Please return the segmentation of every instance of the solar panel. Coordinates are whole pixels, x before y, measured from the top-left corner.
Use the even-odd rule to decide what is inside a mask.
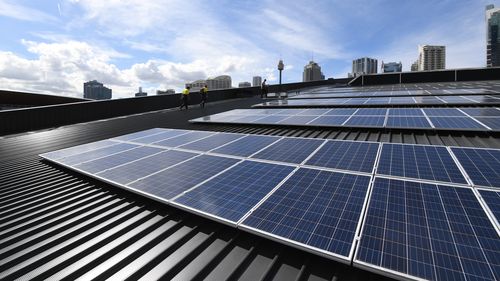
[[[247,157],[259,151],[280,139],[279,137],[250,135],[242,138],[234,142],[228,144],[216,149],[211,152],[232,155],[236,156]]]
[[[315,119],[308,123],[308,125],[315,125],[334,126],[339,126],[343,124],[349,117],[350,116],[335,116],[331,115],[333,116],[321,116]]]
[[[163,149],[151,147],[138,147],[133,149],[122,152],[105,157],[83,163],[74,166],[74,167],[87,172],[91,173],[95,173],[121,165],[141,158],[161,152]]]
[[[303,116],[297,115],[299,116],[292,116],[288,118],[278,122],[279,124],[296,125],[304,125],[313,120],[317,118],[317,116]]]
[[[372,191],[355,259],[355,264],[374,268],[389,274],[414,279],[414,277],[431,280],[498,280],[500,273],[498,262],[500,247],[500,240],[496,231],[470,188],[463,188],[381,178],[376,178]]]
[[[493,187],[500,187],[500,150],[485,149],[458,148],[454,147],[451,149],[454,154],[469,177],[475,185],[479,185]]]
[[[387,109],[385,108],[361,108],[356,111],[355,116],[358,115],[376,115],[385,116],[387,111]]]
[[[164,199],[169,200],[187,190],[204,181],[205,180],[237,163],[240,160],[215,156],[205,155],[200,156],[171,167],[128,184],[131,187],[135,189]]]
[[[188,207],[200,212],[222,218],[231,222],[236,223],[253,207],[294,170],[295,167],[250,161],[244,161],[218,176],[175,199],[174,202]]]
[[[124,185],[154,173],[198,155],[198,154],[180,151],[170,150],[135,161],[132,161],[124,165],[122,165],[99,172],[97,175],[105,179]]]
[[[345,109],[335,108],[337,109],[332,109],[325,113],[324,115],[350,115],[354,113],[357,109]]]
[[[292,241],[292,244],[329,254],[331,256],[350,261],[356,231],[370,180],[369,176],[356,175],[302,168],[295,173],[241,223],[239,227],[246,227],[259,233],[266,234],[285,241]]]
[[[125,143],[118,143],[112,146],[103,147],[95,150],[89,151],[83,153],[77,154],[60,159],[56,160],[59,162],[66,165],[70,165],[70,166],[99,158],[107,156],[127,150],[138,147],[139,146]]]
[[[388,113],[390,117],[391,116],[425,116],[420,108],[390,108]]]
[[[153,143],[167,139],[186,134],[190,131],[180,130],[170,130],[156,134],[131,140],[136,143],[149,144]]]
[[[143,137],[156,134],[159,133],[165,132],[167,129],[158,128],[154,128],[152,129],[146,130],[124,135],[114,138],[114,140],[127,141],[133,140],[134,139]]]
[[[383,143],[380,159],[378,164],[377,173],[387,175],[402,177],[457,183],[467,184],[467,182],[445,147],[431,146],[413,145],[391,144]]]
[[[279,122],[284,120],[290,117],[291,116],[285,115],[271,115],[258,120],[258,123],[263,124],[274,124],[279,123]]]
[[[487,205],[489,209],[494,216],[496,220],[497,224],[499,224],[500,220],[500,192],[496,191],[480,189],[481,190],[478,190],[483,200]]]
[[[321,115],[331,110],[329,109],[308,109],[299,113],[298,115]]]
[[[175,147],[186,144],[189,142],[195,141],[212,135],[214,134],[213,132],[193,131],[189,132],[189,133],[170,138],[167,139],[162,141],[156,142],[155,145],[163,146],[168,147]]]
[[[195,150],[202,151],[208,151],[216,148],[229,142],[239,139],[244,136],[237,134],[219,133],[221,134],[213,135],[203,139],[189,143],[185,145],[180,146],[179,148]]]
[[[460,109],[464,112],[471,116],[480,117],[500,117],[500,110],[493,108],[486,107],[484,108],[466,108]]]
[[[255,158],[278,161],[283,162],[294,163],[298,164],[303,162],[314,151],[324,142],[323,140],[313,139],[288,139],[282,139],[251,157]]]
[[[344,141],[328,141],[305,163],[308,165],[331,168],[372,173],[379,146],[379,143],[358,142]]]
[[[352,116],[345,124],[345,126],[362,126],[377,127],[381,127],[384,125],[385,117],[386,116]]]
[[[109,146],[115,145],[118,143],[110,140],[103,140],[99,141],[85,144],[67,148],[46,153],[41,154],[42,157],[53,160],[57,160],[66,157],[78,154],[87,152]]]
[[[429,117],[430,120],[433,124],[435,128],[444,129],[474,129],[485,130],[486,128],[471,118],[469,117]]]
[[[428,117],[435,116],[449,117],[454,116],[461,117],[465,117],[465,114],[455,108],[424,108],[424,110]]]
[[[389,116],[387,119],[386,127],[393,128],[432,128],[430,124],[425,117],[402,116],[398,116],[394,117]]]
[[[476,117],[476,121],[477,120],[490,128],[494,130],[500,130],[500,117],[486,117],[482,118],[480,117]]]

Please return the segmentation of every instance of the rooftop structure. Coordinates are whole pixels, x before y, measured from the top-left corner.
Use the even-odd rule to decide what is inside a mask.
[[[349,76],[354,77],[361,75],[368,74],[373,74],[377,73],[377,59],[370,58],[366,57],[362,58],[360,58],[353,60],[352,65],[352,72]]]
[[[112,98],[112,90],[106,87],[101,83],[95,80],[93,80],[84,83],[84,98],[87,99],[99,100],[110,99]]]

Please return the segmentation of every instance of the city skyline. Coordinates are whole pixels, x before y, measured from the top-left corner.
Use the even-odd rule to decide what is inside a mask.
[[[320,64],[325,77],[343,78],[351,71],[353,58],[372,57],[382,61],[402,61],[404,71],[408,71],[418,54],[418,45],[446,45],[447,68],[482,67],[486,66],[486,32],[484,11],[487,4],[499,5],[498,1],[404,1],[319,1],[309,4],[299,1],[288,1],[285,6],[276,1],[217,1],[208,6],[198,1],[111,1],[81,0],[28,2],[0,0],[0,20],[4,37],[0,45],[0,81],[3,89],[46,93],[82,97],[82,83],[91,80],[98,80],[113,89],[113,98],[131,97],[140,85],[148,93],[169,88],[181,89],[186,82],[210,76],[230,75],[235,83],[249,80],[254,76],[261,76],[271,83],[278,83],[277,63],[280,58],[284,60],[283,83],[301,81],[303,66],[311,59]]]

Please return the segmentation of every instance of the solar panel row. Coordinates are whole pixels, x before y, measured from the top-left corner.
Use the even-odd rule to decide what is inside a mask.
[[[400,108],[358,108],[356,109],[259,109],[234,110],[191,120],[189,122],[210,123],[228,123],[274,125],[326,126],[341,127],[369,127],[448,130],[458,129],[465,130],[496,131],[500,130],[500,110],[496,108]]]
[[[432,279],[464,280],[481,277],[485,280],[495,280],[499,273],[498,259],[500,243],[496,229],[465,179],[470,178],[473,185],[500,187],[499,175],[500,151],[488,149],[452,148],[412,145],[382,144],[370,142],[332,141],[312,139],[174,130],[164,130],[124,136],[110,140],[105,145],[101,142],[45,154],[42,157],[68,167],[136,192],[283,242],[346,262],[355,258],[355,265],[367,266],[398,275]],[[479,190],[489,207],[489,212],[497,214],[496,203],[500,197],[490,189]],[[147,145],[138,142],[161,134],[166,138],[154,138],[155,142]],[[76,161],[76,151],[81,151],[82,162]],[[361,224],[366,207],[365,223]]]

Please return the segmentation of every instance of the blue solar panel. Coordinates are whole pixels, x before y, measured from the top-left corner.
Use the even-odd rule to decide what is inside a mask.
[[[199,211],[226,219],[236,223],[253,207],[294,170],[294,167],[249,161],[244,161],[213,179],[188,192],[174,200],[176,202]]]
[[[494,187],[500,187],[500,150],[482,149],[458,148],[452,148],[452,151],[455,155],[469,177],[475,185],[480,185]]]
[[[387,111],[387,109],[385,108],[361,108],[354,114],[357,115],[374,115],[385,116]]]
[[[456,129],[479,129],[486,130],[486,128],[480,124],[469,117],[429,117],[435,128]]]
[[[488,190],[479,190],[479,192],[484,201],[487,205],[490,210],[493,214],[494,215],[497,222],[498,224],[500,221],[500,192]]]
[[[421,109],[419,108],[390,108],[389,111],[389,116],[421,116],[423,117],[424,115]]]
[[[329,109],[308,109],[306,110],[301,112],[297,115],[321,115],[331,110]]]
[[[454,108],[425,108],[423,109],[427,115],[428,116],[436,116],[449,117],[454,116],[461,117],[465,117],[465,114],[459,111],[458,109]]]
[[[296,172],[247,218],[242,224],[266,233],[287,239],[346,258],[350,257],[356,231],[370,180],[368,176],[355,175],[310,169],[301,168]]]
[[[357,110],[355,109],[331,109],[331,110],[324,114],[325,115],[351,115]]]
[[[87,172],[91,173],[95,173],[121,165],[153,154],[163,151],[163,149],[151,147],[139,147],[129,150],[115,154],[95,160],[76,165],[74,167]]]
[[[426,118],[424,117],[401,116],[393,117],[389,116],[387,119],[386,127],[393,128],[432,128],[430,124]]]
[[[489,116],[492,117],[500,117],[500,110],[499,110],[495,108],[462,108],[461,110],[468,114],[472,116],[483,117]]]
[[[129,184],[127,185],[135,189],[164,199],[169,200],[196,185],[233,165],[239,161],[234,159],[207,155],[202,155],[152,175]]]
[[[467,183],[451,156],[445,147],[413,145],[389,144],[383,144],[377,171],[378,174],[382,174],[402,177],[422,179],[466,184]]]
[[[86,152],[109,146],[115,145],[118,143],[113,141],[107,140],[102,140],[104,141],[99,141],[81,145],[76,146],[64,149],[54,151],[42,154],[40,155],[43,157],[52,160],[57,160],[66,157]]]
[[[499,130],[500,128],[500,118],[496,117],[487,117],[483,118],[479,117],[476,117],[476,119],[485,125],[494,130]]]
[[[350,116],[335,116],[331,115],[333,116],[321,116],[307,124],[310,125],[315,125],[334,126],[339,126],[343,124],[349,117]]]
[[[278,122],[279,124],[296,125],[304,125],[313,120],[317,118],[319,116],[302,116],[298,115],[296,116],[292,116],[288,118]]]
[[[170,150],[158,154],[141,159],[137,161],[130,162],[124,165],[113,168],[97,173],[98,176],[120,184],[126,184],[144,177],[191,158],[199,154]]]
[[[179,147],[179,148],[196,150],[201,151],[208,151],[216,148],[220,146],[243,137],[243,135],[239,134],[233,134],[221,133],[193,142],[189,143],[185,145]]]
[[[238,156],[247,157],[257,152],[276,141],[280,138],[279,137],[267,136],[262,136],[250,135],[231,143],[216,149],[211,152],[232,155]]]
[[[148,136],[136,139],[133,140],[133,142],[145,144],[149,144],[164,140],[185,134],[186,134],[190,131],[180,130],[169,130],[164,132],[153,135]]]
[[[365,126],[380,127],[384,126],[385,116],[353,116],[343,125],[348,126]]]
[[[146,130],[133,133],[121,136],[114,138],[116,140],[127,141],[131,141],[131,140],[147,136],[152,135],[166,131],[167,129],[158,128],[154,128],[152,129]]]
[[[243,116],[239,118],[236,118],[229,121],[233,123],[238,123],[253,122],[258,120],[259,119],[266,117],[266,115],[249,115],[247,116]]]
[[[306,162],[307,165],[311,165],[332,168],[370,173],[372,172],[377,154],[379,143],[358,142],[342,141],[329,141],[326,143]]]
[[[211,132],[193,131],[192,132],[171,138],[161,141],[155,143],[155,145],[163,146],[168,147],[174,147],[186,144],[189,142],[195,141],[214,134],[214,133]]]
[[[360,261],[364,263],[410,276],[431,280],[498,280],[500,273],[498,259],[500,252],[500,240],[496,231],[474,195],[471,189],[381,178],[376,178],[369,203],[355,262]]]
[[[311,139],[302,139],[286,138],[288,139],[283,139],[274,144],[253,156],[251,157],[256,158],[270,160],[293,163],[301,163],[318,147],[323,143],[323,140]]]
[[[261,119],[259,119],[257,123],[262,124],[275,124],[283,120],[289,118],[287,117],[291,117],[287,115],[271,115],[273,116],[268,116]]]
[[[74,155],[57,160],[63,164],[71,166],[88,161],[103,157],[120,152],[134,148],[139,146],[125,143],[119,143],[112,146],[105,147],[90,151]]]

